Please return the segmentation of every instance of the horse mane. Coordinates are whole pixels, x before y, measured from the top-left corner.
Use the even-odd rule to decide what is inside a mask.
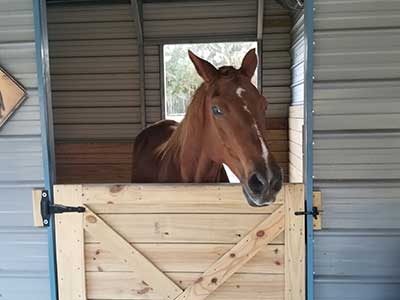
[[[177,158],[180,154],[181,146],[187,142],[189,135],[193,135],[194,131],[196,130],[194,126],[197,126],[205,121],[203,116],[205,101],[206,101],[207,87],[203,82],[197,90],[196,90],[188,107],[187,108],[186,113],[183,119],[179,125],[174,132],[167,141],[159,146],[156,150],[156,155],[162,159],[166,159],[167,153],[172,153],[172,157]]]

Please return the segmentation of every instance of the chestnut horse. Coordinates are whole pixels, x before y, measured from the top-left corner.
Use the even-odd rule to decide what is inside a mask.
[[[227,165],[239,179],[248,203],[253,206],[262,206],[267,205],[274,201],[277,193],[282,188],[282,172],[268,148],[265,133],[265,114],[267,102],[266,98],[261,95],[251,81],[257,65],[257,58],[254,48],[245,55],[240,70],[230,66],[225,66],[217,69],[210,63],[198,57],[189,50],[189,55],[198,73],[204,81],[195,93],[184,118],[180,124],[171,120],[163,120],[148,127],[139,134],[134,144],[132,181],[140,183],[204,183],[227,182],[228,178],[223,168],[223,163]]]

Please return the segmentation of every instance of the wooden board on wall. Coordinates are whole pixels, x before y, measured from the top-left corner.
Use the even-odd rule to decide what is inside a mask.
[[[289,127],[289,182],[303,182],[303,135],[304,113],[304,105],[297,105],[295,106],[290,106],[289,111],[289,121],[288,119]]]

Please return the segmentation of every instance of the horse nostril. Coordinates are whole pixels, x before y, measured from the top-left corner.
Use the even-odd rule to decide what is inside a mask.
[[[258,195],[262,193],[264,189],[266,182],[264,178],[258,174],[256,173],[255,173],[251,175],[248,181],[248,185],[252,192],[256,195]]]

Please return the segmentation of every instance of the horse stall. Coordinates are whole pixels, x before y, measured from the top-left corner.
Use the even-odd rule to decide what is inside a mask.
[[[289,300],[398,300],[400,292],[400,241],[398,215],[400,208],[400,131],[399,86],[400,2],[391,0],[171,0],[0,0],[0,72],[0,133],[0,299],[9,300],[154,300],[250,299]],[[265,112],[264,141],[283,172],[284,183],[274,202],[267,206],[253,207],[246,202],[243,185],[230,175],[231,183],[131,183],[133,163],[141,158],[133,155],[135,140],[142,130],[168,117],[167,94],[167,46],[237,42],[255,44],[258,62],[253,83],[269,103]],[[10,110],[2,84],[5,78],[19,88],[20,101]],[[3,120],[4,107],[11,113]],[[234,93],[241,98],[241,89]]]
[[[48,54],[54,136],[54,204],[85,208],[84,214],[56,214],[54,219],[58,292],[59,299],[252,299],[306,299],[305,249],[305,218],[294,214],[305,210],[304,204],[302,128],[304,111],[301,98],[302,74],[295,74],[296,82],[292,83],[291,71],[302,67],[304,47],[301,9],[292,10],[273,0],[250,1],[145,1],[136,5],[127,1],[47,1]],[[166,117],[164,46],[168,44],[243,41],[255,41],[259,60],[257,86],[269,102],[264,119],[268,145],[283,173],[285,182],[297,182],[301,184],[286,183],[273,205],[257,209],[247,205],[239,184],[207,185],[154,185],[130,184],[132,172],[133,155],[133,145],[140,130]],[[35,204],[39,208],[43,192],[37,190]],[[37,213],[36,218],[39,227],[43,221]],[[291,88],[296,96],[292,99]]]

